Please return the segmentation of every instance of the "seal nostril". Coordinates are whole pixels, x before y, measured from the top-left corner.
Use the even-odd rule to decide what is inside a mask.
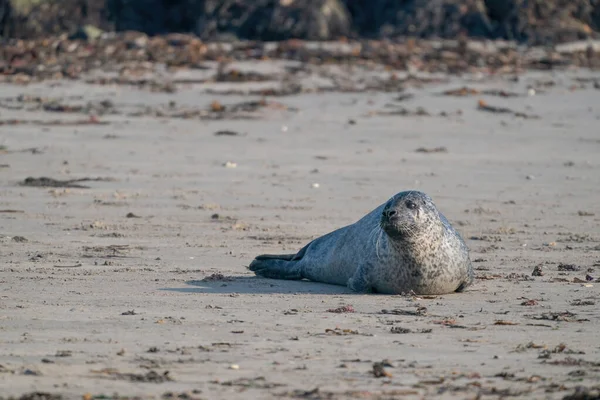
[[[396,215],[397,213],[397,211],[393,210],[385,210],[383,213],[384,216],[388,218],[390,218]]]

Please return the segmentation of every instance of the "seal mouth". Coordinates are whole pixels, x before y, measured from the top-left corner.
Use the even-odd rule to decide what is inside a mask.
[[[396,239],[400,239],[409,236],[409,233],[413,230],[406,224],[401,222],[399,217],[395,216],[390,217],[383,217],[380,222],[380,227],[386,234],[392,238]]]
[[[418,222],[415,214],[417,214],[417,210],[399,210],[392,208],[383,210],[380,222],[380,227],[387,235],[394,239],[404,239],[412,237],[416,235],[418,228]]]

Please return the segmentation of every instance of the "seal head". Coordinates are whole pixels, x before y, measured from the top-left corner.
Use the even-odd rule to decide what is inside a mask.
[[[385,205],[381,217],[380,226],[389,237],[395,240],[407,242],[411,242],[419,239],[425,237],[431,238],[432,235],[440,235],[442,230],[439,214],[431,198],[427,195],[423,193],[414,191],[400,193],[392,198]]]

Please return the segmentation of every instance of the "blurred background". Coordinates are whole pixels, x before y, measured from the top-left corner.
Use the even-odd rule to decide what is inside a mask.
[[[600,26],[600,1],[596,0],[175,0],[0,0],[0,34],[4,38],[35,38],[64,34],[79,38],[92,38],[111,31],[140,31],[150,35],[178,32],[195,34],[204,40],[232,41],[237,40],[252,40],[273,41],[290,39],[329,40],[343,38],[392,38],[399,37],[446,38],[467,37],[511,40],[534,45],[543,45],[598,37]]]

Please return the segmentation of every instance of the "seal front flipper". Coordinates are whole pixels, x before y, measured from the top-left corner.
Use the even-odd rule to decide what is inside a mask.
[[[474,283],[474,275],[473,270],[470,264],[469,263],[469,268],[467,277],[464,282],[462,282],[459,286],[455,291],[455,292],[459,293],[463,292]]]
[[[347,284],[348,288],[355,292],[360,293],[370,293],[374,292],[370,282],[367,279],[367,275],[363,268],[359,267],[353,276],[348,280]]]

